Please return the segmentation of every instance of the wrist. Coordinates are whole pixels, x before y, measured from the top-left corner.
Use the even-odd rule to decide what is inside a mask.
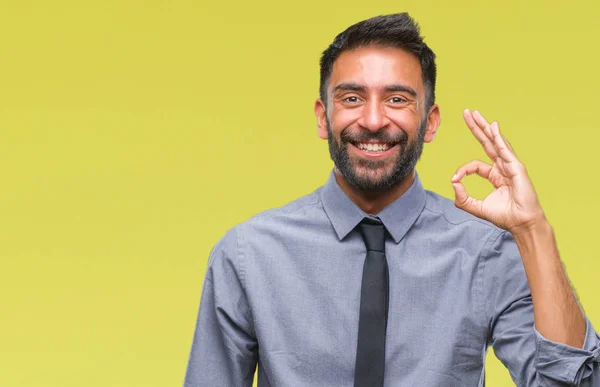
[[[543,234],[549,231],[551,232],[552,228],[546,217],[544,213],[542,213],[529,221],[521,224],[512,228],[508,230],[515,238],[530,236],[534,234]]]
[[[533,250],[535,250],[555,244],[553,228],[552,227],[545,217],[544,217],[526,224],[525,224],[510,231],[517,244],[522,252]]]

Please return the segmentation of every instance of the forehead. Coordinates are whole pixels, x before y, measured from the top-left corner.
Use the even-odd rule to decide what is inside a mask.
[[[418,58],[413,54],[399,48],[387,47],[372,47],[368,46],[346,51],[341,54],[334,62],[329,84],[330,89],[341,83],[356,83],[365,86],[369,89],[376,90],[392,84],[404,84],[413,88],[419,95],[423,94],[422,70]]]

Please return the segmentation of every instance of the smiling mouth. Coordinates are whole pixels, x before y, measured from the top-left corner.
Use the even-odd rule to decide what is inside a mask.
[[[353,145],[360,150],[365,153],[372,154],[377,154],[384,153],[397,144],[394,143],[368,142],[352,142],[352,146]]]

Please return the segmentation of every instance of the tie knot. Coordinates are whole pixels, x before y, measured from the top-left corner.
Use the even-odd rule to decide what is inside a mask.
[[[382,223],[378,220],[370,218],[364,218],[359,225],[359,228],[365,244],[368,251],[376,251],[380,252],[385,253],[385,228]]]

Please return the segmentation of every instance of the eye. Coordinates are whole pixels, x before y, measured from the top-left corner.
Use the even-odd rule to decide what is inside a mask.
[[[405,104],[409,102],[408,100],[402,97],[400,97],[396,96],[389,99],[389,101],[395,104]]]
[[[358,97],[354,96],[350,96],[343,99],[344,102],[353,103],[358,103],[359,101]]]

